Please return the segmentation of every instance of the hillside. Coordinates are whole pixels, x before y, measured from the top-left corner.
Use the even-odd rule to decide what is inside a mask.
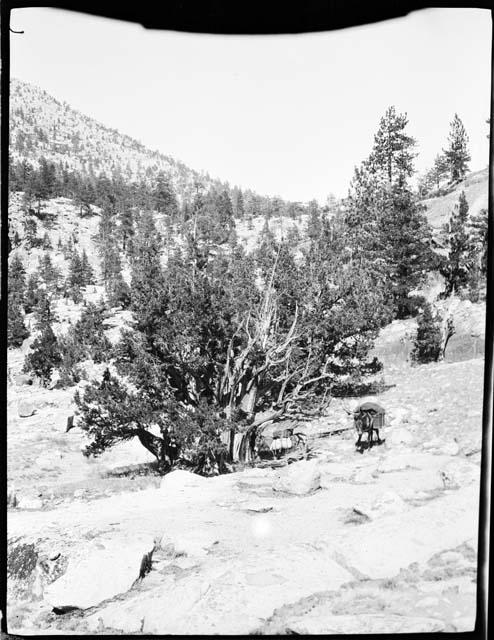
[[[480,210],[488,208],[488,168],[471,173],[451,191],[445,195],[439,197],[426,199],[421,202],[426,208],[426,214],[429,222],[436,232],[440,230],[443,224],[447,222],[451,213],[458,201],[461,192],[464,191],[469,207],[469,215],[472,216],[479,214]]]
[[[148,181],[160,171],[166,172],[171,178],[178,194],[183,197],[192,196],[195,181],[200,179],[208,186],[221,186],[221,182],[191,169],[181,162],[159,152],[148,149],[139,142],[113,129],[108,128],[89,117],[60,102],[41,89],[13,78],[10,85],[10,154],[13,160],[27,160],[33,164],[42,157],[53,162],[84,173],[97,175],[103,173],[109,176],[120,175],[127,181]]]

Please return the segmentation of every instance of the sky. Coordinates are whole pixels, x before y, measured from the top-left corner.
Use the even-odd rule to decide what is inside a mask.
[[[409,116],[408,133],[417,139],[417,170],[429,169],[437,153],[448,144],[449,123],[458,112],[470,137],[471,171],[488,166],[488,125],[491,78],[491,12],[479,9],[431,9],[415,12],[404,18],[340,31],[311,34],[263,36],[224,36],[147,30],[139,25],[52,9],[13,9],[10,26],[24,35],[11,34],[11,76],[37,85],[59,100],[111,127],[216,178],[265,194],[303,202],[315,198],[323,203],[330,192],[341,198],[346,195],[355,166],[368,156],[382,115],[391,104]]]

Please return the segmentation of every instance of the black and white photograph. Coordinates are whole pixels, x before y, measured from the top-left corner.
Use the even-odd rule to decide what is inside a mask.
[[[2,614],[7,633],[23,636],[174,635],[338,635],[471,632],[478,628],[480,595],[481,469],[485,469],[486,311],[492,246],[488,247],[492,16],[488,9],[430,8],[360,26],[296,33],[213,33],[146,27],[136,22],[55,8],[25,7],[10,12],[8,99],[8,172],[5,256],[6,336],[6,607]]]

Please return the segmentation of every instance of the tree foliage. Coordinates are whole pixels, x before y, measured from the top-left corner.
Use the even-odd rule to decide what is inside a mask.
[[[469,208],[464,191],[460,195],[458,203],[455,207],[445,228],[447,234],[449,250],[447,260],[442,268],[442,273],[446,280],[446,287],[445,294],[449,296],[453,291],[458,292],[463,288],[468,286],[471,273],[475,266],[475,258],[474,245],[468,229],[468,214]]]
[[[432,312],[432,308],[429,303],[425,303],[423,310],[418,319],[418,327],[413,342],[413,349],[411,353],[412,361],[422,364],[424,363],[435,362],[440,358],[442,351],[442,344],[441,317],[437,314],[434,316]]]
[[[455,182],[463,179],[468,170],[468,163],[471,159],[468,147],[468,143],[469,139],[464,126],[459,116],[455,114],[453,120],[450,125],[450,132],[448,138],[448,147],[444,152],[450,170],[451,181]]]
[[[50,300],[44,289],[41,289],[40,296],[36,310],[37,324],[36,326],[38,333],[31,346],[31,352],[25,357],[24,369],[28,372],[33,372],[40,380],[45,387],[49,384],[53,370],[59,366],[62,361],[62,357],[58,341],[52,329],[52,323],[56,319],[51,307]]]

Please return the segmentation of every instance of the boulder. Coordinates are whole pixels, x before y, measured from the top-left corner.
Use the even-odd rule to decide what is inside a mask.
[[[17,374],[13,376],[13,378],[14,384],[18,386],[31,385],[33,384],[33,380],[28,375],[22,374]]]
[[[188,471],[178,469],[166,474],[162,479],[160,483],[160,491],[163,491],[167,493],[181,493],[186,492],[191,489],[196,489],[203,488],[205,483],[207,480],[203,477]]]
[[[36,409],[33,403],[29,402],[25,400],[21,400],[18,404],[18,413],[19,417],[23,418],[32,416],[36,413]]]
[[[66,573],[61,577],[46,587],[44,593],[44,599],[53,607],[75,606],[84,609],[94,606],[107,599],[128,591],[139,576],[140,566],[143,556],[154,548],[154,540],[149,536],[143,536],[137,539],[105,541],[94,542],[85,548],[77,559],[70,559]]]
[[[440,447],[440,452],[446,455],[455,456],[459,454],[460,448],[458,444],[458,443],[453,440],[449,442],[447,442]]]
[[[281,471],[277,476],[272,487],[274,491],[287,493],[297,495],[305,495],[313,492],[321,487],[321,474],[316,460],[310,461],[302,461],[294,463]]]

